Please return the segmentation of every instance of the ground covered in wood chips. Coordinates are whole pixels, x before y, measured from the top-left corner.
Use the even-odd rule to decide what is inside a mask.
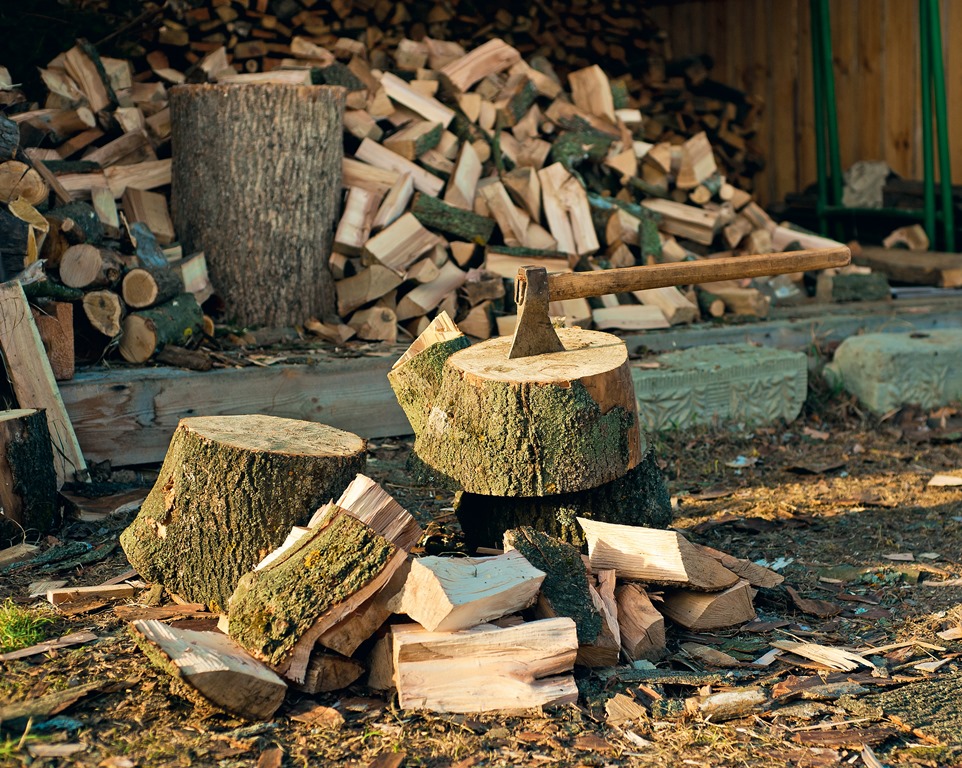
[[[736,630],[697,636],[669,627],[669,656],[652,671],[628,668],[577,672],[582,695],[577,704],[535,713],[458,716],[401,711],[395,699],[371,695],[363,686],[314,698],[292,693],[271,722],[251,724],[200,708],[180,697],[165,674],[152,667],[131,639],[115,605],[88,605],[69,616],[27,593],[29,583],[58,578],[72,585],[98,584],[129,569],[116,539],[131,517],[66,525],[57,538],[62,545],[80,541],[94,546],[100,560],[78,565],[70,560],[17,567],[0,574],[0,600],[8,598],[53,621],[42,627],[48,638],[88,630],[99,638],[82,645],[0,664],[1,765],[158,766],[460,766],[699,766],[962,765],[962,487],[927,485],[939,473],[962,475],[962,410],[902,411],[881,419],[861,413],[852,401],[815,393],[798,422],[775,428],[724,427],[659,435],[655,445],[677,506],[675,524],[696,540],[740,557],[768,561],[787,578],[784,585],[757,595],[758,621]],[[374,440],[367,470],[428,526],[423,550],[433,554],[458,551],[459,541],[449,495],[413,485],[405,468],[407,440]],[[760,685],[774,701],[774,707],[719,723],[678,714],[679,702],[700,692],[735,690]],[[846,673],[784,656],[766,666],[752,666],[778,638],[859,650],[875,667]],[[12,706],[71,688],[77,691],[50,713],[12,719]],[[715,669],[679,647],[692,641],[727,653],[739,666]],[[158,590],[144,589],[124,605],[169,602]]]

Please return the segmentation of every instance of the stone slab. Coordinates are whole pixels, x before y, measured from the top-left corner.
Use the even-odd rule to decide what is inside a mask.
[[[804,353],[739,344],[695,348],[663,354],[645,361],[644,365],[658,363],[659,368],[632,366],[632,375],[641,422],[652,430],[678,429],[719,421],[735,421],[749,425],[766,425],[783,419],[791,423],[798,415],[807,395],[807,359]]]
[[[962,330],[947,329],[921,333],[873,333],[848,338],[837,349],[832,363],[826,367],[826,377],[855,396],[874,413],[883,413],[910,404],[933,408],[959,401],[962,397]]]

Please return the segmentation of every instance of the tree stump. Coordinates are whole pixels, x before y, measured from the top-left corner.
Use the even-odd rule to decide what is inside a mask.
[[[177,86],[170,93],[172,140],[172,215],[184,252],[205,251],[211,279],[227,302],[227,316],[240,325],[294,326],[311,317],[332,318],[335,305],[333,283],[328,266],[341,183],[342,125],[345,91],[342,87],[266,84]]]
[[[204,602],[223,611],[241,576],[282,543],[292,527],[306,524],[315,510],[331,498],[336,497],[365,465],[365,442],[355,435],[321,424],[260,415],[186,418],[177,427],[156,484],[133,522],[123,533],[120,540],[129,560],[145,579],[158,582],[190,601]]]
[[[577,521],[578,517],[625,525],[665,528],[670,524],[672,517],[669,491],[650,449],[639,464],[618,480],[587,491],[531,498],[480,495],[466,492],[456,497],[455,508],[469,551],[479,546],[500,547],[505,530],[527,526],[581,548],[586,542]]]
[[[45,414],[41,409],[17,409],[0,412],[0,506],[3,512],[1,532],[4,538],[20,540],[25,529],[33,536],[51,531],[57,522],[57,493],[58,487],[51,442]],[[3,519],[7,518],[13,525]]]
[[[418,459],[457,488],[481,495],[534,497],[585,491],[619,479],[639,463],[644,453],[626,348],[620,340],[609,334],[573,328],[558,331],[566,351],[508,360],[511,337],[500,337],[457,351],[445,359],[432,347],[424,352],[435,370],[430,379],[411,382],[402,368],[393,370],[391,380],[399,401],[410,415],[416,435],[415,450]],[[425,388],[425,382],[439,379],[437,388]]]

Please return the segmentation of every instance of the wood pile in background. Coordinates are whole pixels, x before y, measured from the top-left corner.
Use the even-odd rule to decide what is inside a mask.
[[[339,83],[348,89],[344,128],[343,205],[329,266],[337,282],[339,324],[305,317],[304,329],[338,344],[350,338],[394,341],[399,333],[415,338],[439,311],[447,311],[469,335],[482,339],[512,330],[514,307],[504,284],[523,264],[543,264],[553,271],[594,269],[815,246],[824,240],[777,226],[745,190],[728,180],[717,163],[721,148],[704,129],[687,138],[661,130],[652,104],[632,95],[626,79],[611,79],[598,64],[574,70],[562,81],[544,57],[523,58],[522,51],[497,38],[469,51],[450,41],[382,36],[368,42],[335,34],[342,24],[306,37],[291,33],[281,63],[263,61],[250,73],[241,40],[197,46],[190,24],[176,45],[164,34],[158,42],[196,53],[186,72],[174,68],[165,48],[147,54],[150,70],[134,74],[129,61],[103,58],[83,42],[51,61],[41,72],[50,91],[45,104],[11,114],[21,147],[13,151],[29,171],[3,202],[37,200],[25,215],[47,231],[42,249],[23,236],[22,263],[44,258],[47,283],[84,290],[81,307],[93,324],[99,352],[116,345],[128,360],[141,363],[166,344],[181,345],[199,337],[202,319],[196,310],[124,320],[126,311],[153,308],[175,296],[178,277],[200,303],[212,294],[201,255],[179,252],[165,197],[170,180],[168,86],[181,82]],[[729,313],[765,316],[775,289],[737,282],[701,290],[667,288],[558,304],[551,310],[573,324],[628,330],[656,328]],[[74,246],[85,246],[79,268],[72,266],[78,251],[71,251],[65,280],[61,259]],[[70,205],[39,213],[52,192],[55,205]],[[128,294],[140,290],[147,296],[128,307]],[[138,334],[122,343],[123,322]],[[800,292],[784,277],[779,287]],[[247,8],[262,22],[267,12]],[[81,303],[75,290],[62,298]]]

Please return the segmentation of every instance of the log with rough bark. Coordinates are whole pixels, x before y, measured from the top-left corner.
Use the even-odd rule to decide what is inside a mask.
[[[466,629],[530,607],[536,598],[545,574],[531,565],[519,551],[512,551],[494,557],[460,558],[425,557],[414,560],[399,601],[398,612],[405,614],[430,631],[450,631]]]
[[[119,334],[121,329],[121,323],[126,313],[126,309],[119,295],[109,290],[87,292],[83,297],[82,305],[85,315],[95,329],[109,338],[113,338]]]
[[[335,510],[275,559],[242,577],[229,601],[228,633],[251,653],[294,682],[305,683],[312,650],[319,637],[359,608],[389,581],[406,560],[407,554],[363,523],[342,510]]]
[[[696,632],[727,628],[748,622],[755,618],[755,611],[752,602],[754,591],[747,580],[739,580],[732,586],[720,592],[698,592],[685,589],[666,589],[664,593],[664,602],[661,610],[664,615],[676,623]]]
[[[223,609],[241,576],[251,570],[264,554],[280,546],[292,526],[304,524],[321,503],[339,493],[364,466],[365,441],[355,435],[324,425],[259,415],[183,418],[176,430],[155,487],[147,497],[137,518],[120,538],[129,559],[145,578],[162,583],[187,599],[210,603]]]
[[[53,530],[58,520],[57,478],[46,417],[42,411],[34,409],[0,410],[0,506],[4,512],[0,520],[0,531],[5,539],[8,535],[20,539],[24,530],[32,537]]]
[[[499,337],[464,349],[446,358],[432,354],[430,380],[440,382],[434,391],[425,389],[423,380],[414,383],[397,368],[391,384],[407,412],[418,414],[411,421],[416,433],[415,452],[418,459],[455,486],[475,494],[506,496],[543,496],[588,490],[618,479],[639,463],[644,453],[624,344],[610,335],[578,329],[561,329],[559,334],[566,351],[534,357],[507,359],[511,338]]]
[[[325,318],[334,314],[333,284],[327,267],[337,209],[337,193],[341,184],[343,88],[266,84],[237,87],[230,85],[189,85],[172,89],[170,101],[173,151],[172,196],[174,226],[187,252],[205,250],[212,279],[227,302],[227,314],[241,324],[283,326],[299,324],[311,317]],[[243,120],[224,119],[225,114],[245,115]]]
[[[585,539],[577,519],[582,517],[626,525],[664,528],[670,524],[672,517],[671,505],[667,486],[652,451],[648,450],[640,463],[620,479],[586,491],[530,498],[485,495],[463,492],[456,497],[455,510],[468,547],[498,546],[505,531],[526,525],[579,547],[585,545]]]
[[[71,246],[63,253],[59,266],[61,282],[70,287],[89,289],[112,286],[120,281],[124,267],[124,258],[115,252],[85,243]]]
[[[645,659],[654,662],[659,660],[666,654],[664,617],[654,606],[642,586],[632,583],[624,583],[616,589],[616,597],[618,608],[618,617],[622,648],[626,656],[631,660]]]
[[[126,305],[134,309],[142,309],[162,304],[180,294],[184,291],[184,284],[180,272],[169,267],[138,267],[130,270],[124,275],[121,285],[121,294]]]
[[[129,362],[138,363],[146,362],[160,349],[169,344],[182,346],[200,337],[203,329],[203,314],[193,295],[184,292],[165,304],[126,315],[122,323],[122,335],[119,350],[122,356]]]
[[[631,526],[611,524],[579,517],[578,522],[584,531],[589,551],[589,559],[593,569],[615,568],[620,578],[659,584],[678,585],[701,591],[720,591],[738,583],[738,577],[676,532]]]
[[[571,671],[577,654],[578,642],[575,624],[570,618],[555,618],[519,624],[503,628],[488,624],[456,632],[430,632],[415,624],[393,626],[392,631],[394,677],[402,708],[461,713],[524,709],[573,702],[579,695]]]
[[[156,620],[139,620],[131,623],[130,630],[139,647],[152,662],[184,685],[183,691],[191,698],[200,698],[220,709],[247,719],[270,720],[283,701],[288,687],[282,679],[263,664],[254,658],[229,637],[215,632],[202,632],[174,628]]]
[[[525,525],[524,527],[504,532],[504,544],[507,549],[516,549],[536,568],[546,573],[534,612],[540,618],[569,617],[576,623],[579,651],[576,663],[585,666],[603,666],[617,663],[618,649],[600,647],[599,641],[604,638],[604,621],[593,597],[586,567],[580,552],[571,545]]]

